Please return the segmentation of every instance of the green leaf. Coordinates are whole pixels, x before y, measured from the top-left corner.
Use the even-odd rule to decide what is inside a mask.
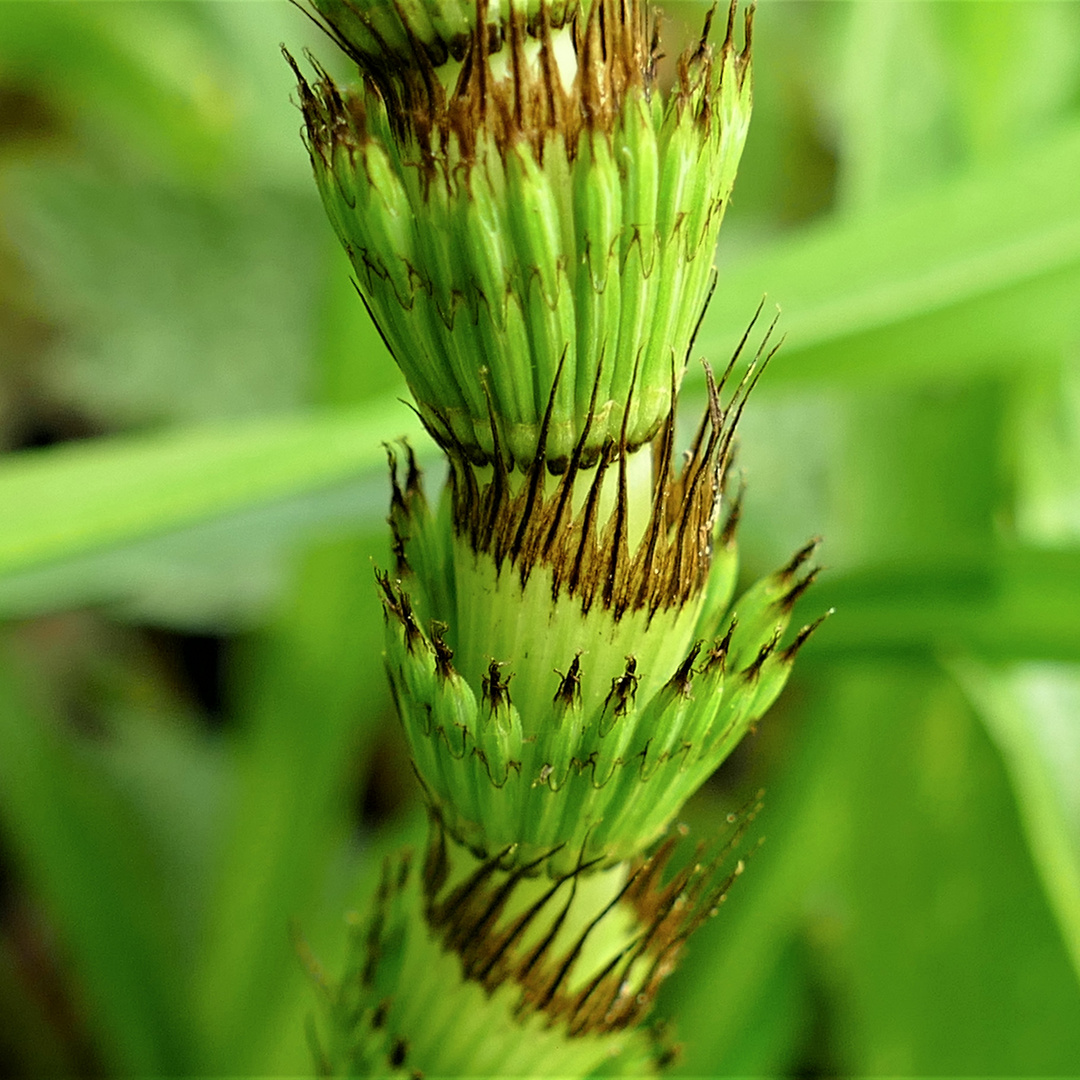
[[[107,1071],[120,1075],[181,1075],[191,1070],[190,1032],[180,935],[161,871],[161,852],[123,790],[77,742],[58,729],[57,717],[46,717],[31,709],[12,671],[14,658],[6,648],[0,663],[0,806],[18,864],[57,930],[63,952],[83,990],[88,1017]]]
[[[203,1072],[240,1074],[273,1068],[273,1058],[291,1074],[310,1067],[302,1023],[312,1001],[303,994],[303,972],[290,942],[291,923],[305,931],[317,910],[334,857],[345,848],[356,779],[362,774],[378,728],[390,710],[389,692],[381,670],[382,623],[371,566],[373,558],[388,557],[381,529],[378,540],[351,538],[319,546],[305,556],[294,588],[278,618],[240,653],[235,697],[239,733],[234,761],[235,799],[223,825],[224,847],[214,878],[203,949],[194,973]]]
[[[299,53],[305,44],[322,46],[325,39],[301,12],[275,3],[251,0],[234,9],[211,3],[149,4],[126,8],[84,0],[68,0],[62,4],[6,3],[0,6],[0,65],[9,84],[32,86],[34,96],[46,99],[48,113],[60,113],[63,134],[75,133],[79,151],[93,157],[136,163],[136,168],[191,182],[248,179],[248,168],[275,185],[310,191],[310,169],[299,140],[290,95],[293,79],[277,48],[284,39]],[[38,113],[30,109],[30,125]]]
[[[1080,132],[1074,125],[1027,154],[993,168],[984,168],[860,215],[832,218],[783,240],[735,266],[721,266],[720,289],[699,335],[697,349],[716,360],[729,354],[763,294],[781,305],[787,344],[769,376],[771,381],[789,380],[858,383],[935,378],[947,373],[969,373],[1060,347],[1080,326],[1075,298],[1080,280]]]
[[[688,943],[688,955],[670,979],[664,995],[687,1051],[677,1070],[687,1076],[730,1075],[776,989],[778,967],[790,961],[792,940],[807,948],[813,1022],[800,1056],[779,1071],[806,1066],[806,1054],[829,1075],[946,1075],[1075,1073],[1080,1046],[1072,1019],[1080,1005],[1080,985],[1063,951],[1057,929],[1039,889],[1006,776],[993,747],[953,686],[924,664],[890,661],[798,666],[799,683],[765,722],[744,770],[717,778],[727,796],[711,805],[722,813],[741,801],[728,785],[745,792],[766,786],[765,808],[752,831],[768,841],[752,858],[718,913]],[[793,1032],[778,1025],[777,1038],[791,1046]]]
[[[1016,530],[1027,542],[1066,546],[1080,540],[1080,361],[1080,357],[1071,352],[1056,362],[1023,372],[1013,389],[1013,424],[1011,453],[1015,461],[1016,509]]]
[[[384,458],[380,442],[406,435],[423,442],[415,416],[395,401],[378,401],[360,408],[188,429],[152,435],[125,436],[20,453],[9,458],[0,469],[0,503],[5,517],[0,537],[0,576],[140,539],[299,493],[333,485],[379,465]]]
[[[12,240],[35,282],[35,295],[47,318],[65,328],[50,344],[41,375],[51,393],[92,420],[97,430],[253,415],[301,407],[309,391],[316,307],[326,273],[326,228],[314,196],[245,187],[241,192],[199,192],[177,185],[130,179],[122,170],[76,168],[49,160],[9,174],[5,192]],[[357,349],[379,348],[373,330]]]
[[[822,707],[842,729],[843,780],[831,792],[840,828],[833,838],[845,852],[837,878],[810,901],[820,969],[835,982],[834,1033],[848,1056],[843,1072],[865,1075],[1072,1075],[1080,1065],[1080,987],[1040,888],[1005,772],[993,745],[951,681],[923,666],[889,661],[834,669]]]
[[[835,606],[839,615],[822,628],[817,647],[834,654],[930,654],[943,650],[966,650],[998,658],[1080,660],[1080,610],[1075,599],[1080,593],[1080,550],[1023,547],[1002,547],[988,558],[963,557],[933,564],[911,562],[863,568],[835,578],[826,578],[814,598],[817,603]]]
[[[833,105],[838,128],[839,153],[838,202],[847,209],[875,207],[884,199],[917,190],[955,161],[957,140],[951,137],[947,89],[948,73],[933,33],[933,25],[927,13],[930,5],[881,0],[872,4],[855,3],[842,6],[847,17],[843,35],[842,73]]]
[[[957,659],[950,667],[982,718],[1003,757],[1013,785],[1022,822],[1045,892],[1057,918],[1074,966],[1080,978],[1080,762],[1080,667],[1063,665],[1029,664],[996,669],[969,659]]]
[[[106,607],[112,615],[128,620],[197,631],[233,631],[264,623],[284,585],[290,552],[304,541],[348,531],[377,529],[387,514],[387,479],[376,470],[359,478],[221,515],[149,538],[114,546],[0,577],[0,617],[25,618],[46,613],[92,607]]]
[[[68,1048],[60,1044],[50,1027],[46,1003],[29,991],[33,974],[17,954],[18,945],[8,943],[14,935],[9,933],[4,944],[0,946],[0,1013],[6,1020],[0,1031],[0,1055],[11,1075],[49,1077],[74,1076],[77,1070]]]
[[[1026,151],[1028,142],[1043,137],[1048,127],[1075,108],[1076,77],[1080,58],[1080,12],[1074,4],[1030,3],[1025,0],[1007,0],[996,3],[924,5],[941,28],[940,38],[949,60],[952,96],[963,122],[964,138],[971,156],[987,160]]]
[[[679,818],[690,822],[701,836],[708,836],[731,809],[744,803],[766,782],[765,809],[754,824],[751,840],[768,840],[747,863],[746,871],[733,885],[717,917],[706,923],[689,941],[687,952],[662,991],[660,1012],[674,1017],[686,1046],[676,1072],[687,1077],[729,1074],[728,1064],[737,1062],[754,1038],[747,1028],[763,1017],[762,1006],[773,991],[778,970],[790,957],[792,943],[800,933],[806,899],[832,874],[842,849],[843,809],[834,795],[848,768],[844,726],[822,714],[794,729],[789,720],[783,731],[780,756],[771,771],[762,762],[759,745],[754,745],[750,777],[739,776],[738,795],[726,790],[722,803],[706,789],[701,799],[685,808]],[[795,1034],[780,1025],[773,1035],[790,1044]],[[725,769],[717,775],[723,785]]]

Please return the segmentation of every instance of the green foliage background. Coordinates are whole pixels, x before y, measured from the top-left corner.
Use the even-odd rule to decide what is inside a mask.
[[[305,1073],[303,1021],[313,1002],[288,937],[294,920],[331,968],[344,943],[342,912],[363,903],[379,853],[418,832],[417,793],[388,708],[371,562],[386,559],[383,440],[416,432],[398,377],[355,297],[311,181],[278,42],[334,53],[297,11],[279,2],[9,2],[0,5],[0,442],[0,615],[0,1070],[15,1075]],[[721,363],[764,292],[782,306],[787,341],[744,418],[741,461],[749,486],[742,542],[748,578],[775,565],[810,534],[825,535],[826,574],[803,611],[838,610],[803,655],[781,704],[685,813],[704,830],[763,785],[765,845],[666,990],[662,1010],[678,1019],[682,1074],[1066,1074],[1080,1071],[1080,4],[1061,2],[763,1],[757,18],[755,119],[720,250],[721,282],[696,350]],[[220,686],[202,694],[182,660],[206,642],[223,642]],[[700,21],[702,6],[668,4],[676,32]],[[685,395],[695,408],[704,386],[692,370]]]

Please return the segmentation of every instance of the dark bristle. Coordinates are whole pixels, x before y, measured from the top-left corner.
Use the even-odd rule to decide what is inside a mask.
[[[798,653],[809,639],[826,620],[834,613],[835,609],[831,608],[813,622],[803,627],[789,646],[785,648],[781,655],[785,663],[792,663]]]
[[[760,675],[761,670],[766,661],[775,650],[780,640],[781,632],[777,631],[768,642],[763,645],[755,658],[740,674],[749,682],[756,681]]]
[[[635,88],[647,92],[652,86],[659,18],[640,4],[609,0],[595,0],[584,22],[568,8],[557,20],[546,2],[531,20],[514,5],[506,28],[487,23],[487,0],[477,0],[472,33],[452,42],[421,43],[403,16],[399,18],[406,40],[404,52],[392,49],[361,10],[349,5],[350,14],[361,20],[378,49],[370,53],[350,44],[346,26],[337,27],[332,17],[308,16],[356,63],[366,86],[384,105],[392,129],[403,145],[415,140],[426,184],[452,173],[441,166],[448,144],[455,142],[467,169],[474,163],[478,138],[485,131],[504,154],[523,141],[541,161],[551,131],[561,131],[567,155],[573,159],[583,136],[593,133],[613,134],[625,96]],[[351,132],[347,113],[338,109],[327,86],[309,102],[298,65],[287,55],[299,83],[310,142],[318,144],[333,131],[347,132],[346,138],[364,139],[366,122]],[[563,88],[551,33],[572,19],[571,39],[577,55],[579,75],[570,89]],[[462,64],[452,93],[445,93],[436,70],[451,54]],[[491,56],[496,52],[508,53],[509,79],[494,77]],[[538,45],[535,64],[530,61],[531,51]]]
[[[548,1024],[563,1023],[572,1037],[623,1030],[641,1021],[690,935],[706,920],[741,873],[748,853],[731,866],[731,859],[761,807],[759,792],[745,807],[727,817],[730,828],[710,844],[699,843],[668,872],[687,830],[680,826],[649,854],[631,861],[624,883],[598,907],[572,919],[582,895],[578,883],[603,860],[584,858],[584,843],[574,869],[557,875],[523,910],[514,900],[525,881],[543,873],[545,865],[564,845],[541,852],[512,870],[503,866],[511,847],[484,857],[455,884],[450,884],[444,824],[434,809],[424,876],[425,916],[428,926],[444,948],[460,957],[464,977],[480,984],[489,995],[508,982],[520,990],[513,1012],[520,1021],[541,1012]],[[636,927],[606,955],[596,956],[592,971],[577,971],[597,930],[618,910],[631,916]],[[393,892],[389,867],[383,878],[384,906]],[[571,926],[579,927],[565,946],[559,946],[564,932]],[[379,951],[383,926],[379,923],[372,949]],[[626,994],[627,981],[632,979],[633,993]]]
[[[511,703],[509,684],[512,674],[503,680],[500,669],[506,664],[492,660],[489,664],[487,672],[481,679],[483,700],[487,702],[492,713],[509,707]]]
[[[801,597],[821,573],[821,567],[814,567],[802,578],[795,583],[780,599],[777,604],[781,611],[790,612]]]
[[[682,697],[690,698],[691,694],[692,683],[695,672],[693,666],[701,652],[702,642],[698,641],[693,646],[667,684]]]
[[[813,556],[821,542],[821,537],[814,537],[798,550],[789,562],[778,572],[782,578],[792,578],[803,564]]]
[[[738,624],[737,618],[733,617],[723,638],[716,642],[706,655],[706,660],[701,673],[706,674],[718,669],[722,674],[725,669],[726,661],[733,634]]]
[[[556,672],[560,677],[560,683],[552,702],[568,709],[580,706],[581,695],[580,652],[574,658],[566,674]]]
[[[635,657],[629,655],[624,673],[612,680],[611,689],[605,700],[604,711],[606,715],[611,705],[611,715],[615,718],[623,717],[635,700],[639,677],[636,673],[637,662]]]
[[[453,651],[445,640],[445,634],[448,628],[446,624],[433,619],[430,624],[430,640],[435,651],[437,673],[441,682],[444,682],[454,674],[453,659]]]

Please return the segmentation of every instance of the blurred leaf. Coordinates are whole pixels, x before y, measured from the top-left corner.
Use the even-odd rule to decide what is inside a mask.
[[[11,455],[0,467],[0,506],[4,506],[5,526],[0,536],[0,575],[136,540],[299,493],[329,486],[383,462],[381,442],[409,434],[419,443],[417,420],[402,404],[381,401],[357,408],[301,417],[282,417],[154,435],[118,437]]]
[[[301,927],[317,906],[331,856],[340,849],[350,827],[348,802],[377,726],[391,705],[382,670],[382,627],[371,570],[371,555],[387,556],[380,529],[380,540],[349,540],[321,546],[306,557],[292,598],[271,626],[242,655],[236,697],[240,728],[236,751],[236,798],[227,822],[226,835],[197,981],[200,1022],[204,1031],[202,1068],[208,1072],[244,1073],[266,1069],[286,1034],[293,1044],[289,1072],[300,1072],[309,1065],[301,1015],[292,1013],[304,975],[290,946],[289,925],[296,919]]]
[[[1080,1068],[1080,985],[1061,947],[1060,937],[1037,881],[1008,782],[995,750],[951,683],[925,668],[893,663],[848,665],[832,672],[826,715],[843,729],[843,779],[833,791],[844,858],[838,879],[817,897],[812,931],[834,990],[843,1023],[836,1034],[852,1055],[847,1070],[870,1075],[1072,1075]]]
[[[845,823],[842,807],[833,794],[847,767],[843,728],[824,715],[793,729],[788,715],[781,763],[775,774],[763,776],[759,768],[743,779],[741,793],[720,803],[706,791],[679,814],[706,834],[716,831],[725,814],[764,785],[766,807],[753,826],[753,839],[766,839],[731,890],[717,917],[706,923],[689,942],[686,955],[663,987],[659,1012],[677,1019],[677,1033],[686,1043],[675,1072],[687,1077],[731,1074],[738,1057],[753,1052],[754,1026],[764,1020],[781,1044],[796,1045],[805,1014],[777,1022],[766,1014],[767,1001],[774,993],[785,992],[783,965],[790,964],[795,942],[802,933],[807,903],[841,857]],[[785,722],[770,714],[769,725]],[[831,1063],[843,1068],[845,1060]]]
[[[157,161],[168,171],[197,175],[219,166],[228,153],[223,64],[211,57],[213,47],[199,28],[198,4],[149,4],[123,10],[118,5],[98,2],[51,4],[16,0],[0,5],[0,61],[9,79],[18,78],[64,117],[63,129],[87,137],[84,146],[129,164]],[[156,53],[156,62],[149,62],[148,53]]]
[[[1080,363],[1073,349],[1055,362],[1028,369],[1017,381],[1012,390],[1013,403],[1010,453],[1016,473],[1016,529],[1022,538],[1032,544],[1065,545],[1080,541]]]
[[[985,168],[862,215],[832,218],[783,240],[737,266],[724,267],[721,244],[721,286],[698,339],[697,350],[715,359],[728,356],[764,294],[781,304],[787,344],[770,373],[769,380],[833,382],[852,386],[971,373],[1053,350],[1080,331],[1080,312],[1074,300],[1080,289],[1080,155],[1080,129],[1071,126],[1031,152],[993,168]],[[700,378],[692,364],[691,378]]]
[[[0,804],[13,848],[27,876],[57,926],[66,956],[70,958],[108,1070],[120,1075],[177,1075],[190,1069],[190,1022],[179,939],[161,869],[162,853],[145,830],[126,797],[78,747],[29,709],[8,668],[12,658],[6,654],[0,667]]]
[[[767,375],[740,421],[735,469],[746,484],[743,514],[740,521],[739,546],[747,577],[759,576],[786,562],[811,536],[827,537],[825,553],[830,578],[837,563],[836,548],[844,543],[834,527],[838,464],[847,452],[846,425],[848,406],[840,392],[830,389],[814,390],[770,387]],[[704,411],[704,400],[683,406],[685,415]]]
[[[201,184],[253,167],[266,181],[309,190],[310,176],[290,101],[293,80],[277,49],[284,39],[299,53],[306,45],[326,42],[300,12],[282,4],[249,0],[233,13],[216,3],[158,3],[134,5],[100,0],[68,0],[61,4],[43,4],[35,0],[8,0],[0,6],[0,69],[8,80],[21,82],[61,116],[63,134],[76,137],[77,150],[88,157],[175,180]]]
[[[990,160],[1023,152],[1028,141],[1043,138],[1052,124],[1070,111],[1075,113],[1076,93],[1080,86],[1080,10],[1075,5],[1052,2],[1032,3],[1028,0],[1001,0],[995,3],[939,3],[924,6],[941,28],[941,41],[948,55],[951,93],[963,123],[965,142],[971,159]]]
[[[229,778],[220,742],[212,739],[190,716],[161,714],[160,705],[138,701],[115,704],[109,711],[107,740],[84,747],[87,762],[112,784],[143,831],[156,857],[154,876],[169,905],[168,928],[177,938],[178,950],[171,958],[180,979],[186,980],[206,926],[209,868],[221,845],[220,823],[229,793]],[[138,683],[146,683],[145,672],[129,672]],[[145,686],[135,685],[135,694],[146,694]]]
[[[845,209],[870,207],[884,200],[917,190],[958,162],[958,142],[952,129],[947,93],[947,70],[927,5],[893,0],[878,0],[874,3],[846,3],[847,16],[844,56],[834,104],[838,121],[841,165],[838,180],[838,200]]]
[[[762,469],[788,467],[818,516],[809,522],[824,532],[823,560],[827,569],[805,612],[811,617],[824,606],[836,606],[839,615],[820,631],[819,647],[837,654],[902,652],[932,658],[941,648],[964,649],[998,657],[1077,659],[1080,655],[1080,624],[1075,596],[1080,595],[1080,554],[1075,547],[1050,548],[1002,540],[1002,524],[1010,492],[996,464],[1006,434],[1007,384],[981,379],[917,389],[831,393],[826,410],[804,406],[821,434],[788,418],[771,436],[785,460],[767,457],[755,467],[753,438],[746,441],[752,483]],[[750,536],[755,514],[752,485],[746,516]],[[794,499],[785,504],[796,511],[801,505]]]
[[[234,631],[267,619],[286,579],[290,552],[303,541],[358,528],[366,531],[381,524],[386,514],[387,482],[382,473],[376,472],[354,480],[220,516],[201,523],[130,544],[124,544],[0,578],[0,616],[22,618],[58,610],[105,606],[116,618],[203,631]]]
[[[736,1032],[736,1043],[721,1057],[711,1057],[711,1074],[717,1075],[719,1065],[725,1076],[779,1077],[789,1074],[810,1032],[810,1014],[812,1010],[805,952],[796,942],[789,942],[771,973],[763,977],[760,993],[754,997],[752,1011]],[[702,1060],[702,1042],[707,1048],[711,1040],[708,1033],[686,1031],[680,1028],[678,1033],[694,1042],[694,1060]]]
[[[961,382],[847,393],[837,420],[840,430],[832,435],[837,445],[830,480],[830,517],[826,525],[829,565],[845,570],[856,566],[883,566],[895,561],[913,563],[986,561],[997,539],[996,524],[1009,493],[995,460],[1001,439],[1006,398],[1001,380],[970,378]]]
[[[299,7],[274,0],[245,0],[243,4],[199,3],[200,14],[213,39],[219,43],[218,54],[228,66],[231,113],[230,137],[242,147],[253,173],[278,188],[295,189],[311,199],[314,194],[310,162],[301,142],[295,77],[280,53],[282,42],[298,57],[309,47],[324,65],[347,81],[354,77],[347,61]]]
[[[69,1077],[76,1073],[69,1050],[55,1039],[41,995],[32,993],[30,973],[24,970],[25,958],[17,957],[17,949],[10,940],[13,935],[7,927],[9,940],[0,939],[0,1013],[6,1020],[0,1030],[0,1059],[11,1076],[57,1077]]]
[[[405,380],[390,356],[356,291],[352,268],[335,238],[331,238],[327,278],[319,309],[318,350],[318,384],[315,388],[315,401],[320,404],[340,406],[359,404],[371,398],[389,399],[396,395],[408,400],[409,396]]]
[[[1003,757],[1012,780],[1023,825],[1048,898],[1056,914],[1075,969],[1080,979],[1080,667],[1032,664],[997,670],[971,660],[956,660],[951,668],[982,718]]]
[[[1019,659],[1050,658],[1078,661],[1080,652],[1080,551],[1004,546],[988,559],[961,558],[952,564],[872,566],[824,580],[815,601],[836,606],[838,615],[821,629],[817,648],[848,654],[914,653],[929,656],[943,649],[973,651],[985,656]]]
[[[16,175],[9,196],[13,238],[36,279],[41,308],[62,327],[43,373],[53,398],[72,406],[104,428],[248,415],[298,406],[308,398],[318,296],[324,283],[325,224],[315,198],[251,190],[235,195],[205,195],[175,187],[61,167],[51,161]]]
[[[924,665],[890,661],[801,666],[801,690],[811,692],[797,727],[782,735],[769,775],[753,771],[743,784],[767,786],[766,808],[754,828],[767,837],[715,918],[689,942],[689,955],[665,988],[666,1009],[677,1017],[687,1052],[677,1071],[686,1076],[730,1074],[778,987],[778,965],[791,963],[791,941],[800,940],[812,950],[807,965],[827,1005],[798,1057],[783,1068],[817,1066],[834,1075],[1072,1074],[1080,1062],[1080,1033],[1070,1021],[1080,1007],[1080,985],[1062,952],[1056,926],[1039,892],[1010,791],[996,753],[948,683]],[[794,1045],[792,1030],[770,1018],[781,1044]],[[763,726],[791,723],[800,716],[782,713],[765,719]],[[760,761],[760,744],[749,760]]]

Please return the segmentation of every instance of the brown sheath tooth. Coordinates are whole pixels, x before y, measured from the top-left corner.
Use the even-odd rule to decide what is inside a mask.
[[[566,708],[571,708],[580,703],[581,695],[580,652],[574,658],[570,667],[565,675],[560,674],[560,683],[552,703],[559,704]]]
[[[683,697],[690,698],[694,671],[693,665],[701,651],[702,642],[697,641],[669,681],[668,685]]]
[[[487,702],[492,714],[496,714],[501,710],[508,709],[511,703],[509,688],[509,683],[512,678],[512,674],[503,680],[500,670],[506,663],[493,660],[489,663],[487,672],[481,679],[483,701]]]
[[[632,860],[624,881],[590,912],[577,906],[584,901],[578,883],[603,860],[579,860],[571,871],[557,875],[522,909],[514,897],[528,881],[544,875],[545,864],[562,849],[552,848],[512,871],[503,869],[506,850],[488,857],[453,885],[444,827],[435,811],[421,882],[426,923],[443,948],[460,956],[463,977],[481,984],[489,994],[508,982],[520,989],[514,1012],[519,1019],[542,1012],[550,1023],[564,1022],[571,1037],[620,1030],[638,1022],[647,1013],[662,981],[674,967],[688,937],[713,913],[740,874],[753,848],[732,865],[735,853],[761,807],[759,792],[744,808],[728,816],[729,831],[711,844],[698,844],[679,858],[673,874],[668,870],[687,830],[681,826],[650,854]],[[571,979],[597,929],[618,910],[634,920],[624,938],[594,959],[595,969]],[[394,892],[391,868],[387,866],[376,910],[385,909]],[[376,919],[369,931],[373,954],[378,955],[385,923]],[[568,944],[558,945],[562,930],[578,926]]]
[[[568,157],[575,157],[581,137],[587,133],[613,134],[626,96],[633,91],[651,93],[659,50],[659,16],[639,0],[594,0],[584,18],[576,9],[569,32],[577,69],[570,89],[564,87],[555,56],[552,33],[566,24],[572,4],[556,18],[547,2],[541,2],[537,16],[530,20],[513,4],[504,27],[488,24],[488,0],[478,0],[472,33],[450,42],[422,42],[401,18],[405,49],[393,50],[358,6],[349,5],[378,47],[379,55],[354,46],[329,15],[315,18],[320,26],[358,66],[366,89],[363,95],[341,95],[321,67],[314,88],[307,83],[292,58],[285,54],[297,75],[310,150],[322,153],[327,143],[360,143],[371,134],[364,98],[380,103],[398,142],[415,148],[427,183],[436,179],[451,136],[455,137],[466,169],[474,163],[478,138],[485,132],[505,154],[521,139],[541,158],[549,133],[561,132]],[[714,47],[706,43],[713,16],[709,15],[702,38],[683,53],[677,64],[677,99],[689,100],[703,80],[709,80],[716,60]],[[437,70],[451,54],[462,63],[455,84],[448,93]],[[506,49],[508,78],[497,78],[492,72],[492,54]],[[729,9],[728,37],[720,48],[733,51],[734,2]],[[529,39],[540,44],[536,64],[528,62],[525,45]],[[742,78],[748,65],[748,46],[739,55],[738,75]],[[706,93],[701,123],[710,124]]]
[[[637,448],[628,445],[628,425],[636,379],[631,379],[618,444],[611,439],[602,447],[580,509],[574,509],[574,490],[581,487],[586,442],[590,434],[601,378],[598,370],[585,423],[568,461],[555,468],[545,452],[552,414],[567,355],[562,355],[540,427],[543,434],[537,459],[524,472],[524,481],[514,483],[507,467],[499,425],[484,381],[493,453],[483,461],[493,472],[482,482],[467,451],[454,435],[449,419],[432,409],[426,426],[451,461],[452,517],[457,534],[467,539],[474,552],[490,554],[500,572],[505,563],[515,569],[523,586],[537,567],[550,569],[552,598],[576,597],[584,614],[597,602],[618,621],[629,612],[644,610],[651,614],[688,603],[704,589],[711,565],[716,525],[728,480],[735,427],[747,397],[770,358],[768,334],[726,408],[720,396],[742,350],[746,336],[719,380],[706,365],[707,407],[680,471],[673,470],[676,398],[654,439],[651,508],[648,523],[632,548],[629,542],[628,458]],[[736,497],[718,539],[721,544],[730,544],[740,511],[740,496]],[[612,465],[617,469],[615,497],[605,520],[601,513],[604,485]],[[814,548],[801,552],[780,574],[791,577]],[[809,583],[799,582],[788,591],[791,604]],[[548,476],[558,477],[550,494],[544,484]]]
[[[817,629],[833,614],[835,609],[829,609],[812,623],[802,628],[789,646],[782,651],[781,658],[786,663],[792,663],[797,654]]]

